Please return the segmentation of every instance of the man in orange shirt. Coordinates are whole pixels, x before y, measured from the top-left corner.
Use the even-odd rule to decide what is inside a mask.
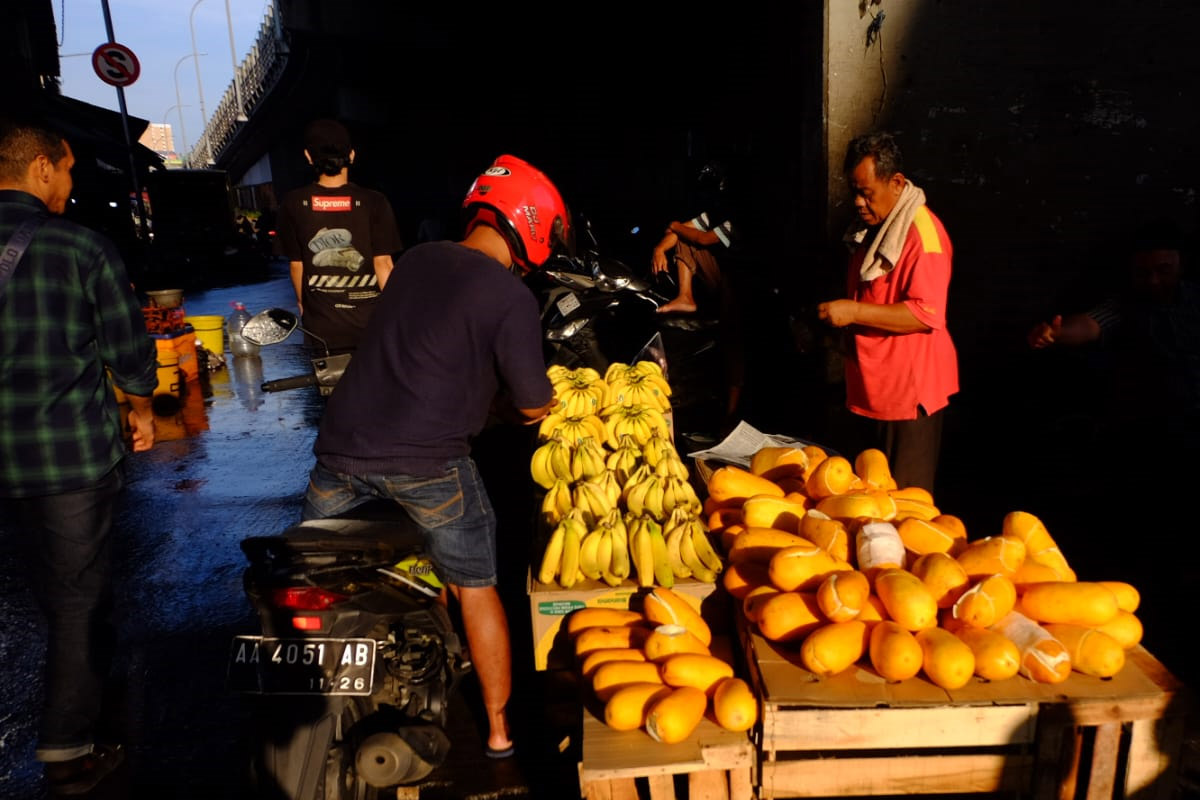
[[[890,133],[862,135],[850,143],[844,165],[860,220],[845,236],[852,250],[847,277],[847,297],[818,305],[819,318],[850,333],[850,348],[845,360],[846,406],[868,428],[864,444],[885,451],[899,486],[919,486],[932,492],[939,454],[944,410],[959,387],[956,350],[946,326],[946,308],[952,261],[952,245],[940,220],[926,207],[924,193],[902,175],[901,153]]]

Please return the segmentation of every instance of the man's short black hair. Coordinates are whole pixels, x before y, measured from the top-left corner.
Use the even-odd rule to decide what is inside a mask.
[[[36,117],[0,115],[0,180],[19,181],[24,177],[29,166],[37,156],[43,155],[56,164],[67,156],[65,137],[48,121]]]
[[[844,172],[848,174],[865,158],[869,156],[873,158],[876,179],[885,180],[903,171],[903,161],[900,149],[892,135],[886,132],[875,132],[853,138],[848,147],[844,163]]]
[[[309,123],[304,132],[304,148],[312,159],[313,165],[320,174],[331,176],[336,175],[349,164],[350,154],[352,150],[350,135],[344,125],[334,119],[319,119]]]

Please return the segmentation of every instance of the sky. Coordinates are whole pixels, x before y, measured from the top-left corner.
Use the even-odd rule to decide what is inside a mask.
[[[131,49],[140,63],[140,77],[123,91],[128,113],[155,123],[171,124],[176,151],[182,154],[193,148],[203,129],[200,98],[207,115],[211,115],[233,83],[233,51],[240,64],[252,46],[272,0],[108,0],[115,41]],[[64,95],[119,112],[120,108],[117,89],[101,81],[92,66],[92,51],[108,40],[101,0],[51,0],[56,21],[61,67],[61,88]],[[235,49],[229,48],[231,24]],[[192,31],[198,56],[193,58]],[[198,87],[195,63],[200,67]]]

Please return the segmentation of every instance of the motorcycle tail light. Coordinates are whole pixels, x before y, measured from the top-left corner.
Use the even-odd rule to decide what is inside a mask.
[[[311,616],[304,616],[298,615],[292,618],[292,624],[295,629],[301,631],[320,631],[323,627],[323,623],[321,617]]]
[[[273,594],[273,602],[276,607],[302,611],[317,611],[327,609],[347,599],[345,595],[318,587],[291,587],[275,590]]]

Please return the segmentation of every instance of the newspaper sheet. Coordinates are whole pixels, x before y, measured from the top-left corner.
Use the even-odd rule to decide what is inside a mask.
[[[733,431],[714,447],[687,453],[690,458],[708,461],[718,461],[732,464],[745,468],[750,466],[752,456],[761,448],[771,446],[780,446],[801,447],[814,443],[781,435],[763,433],[744,421],[740,421]]]

